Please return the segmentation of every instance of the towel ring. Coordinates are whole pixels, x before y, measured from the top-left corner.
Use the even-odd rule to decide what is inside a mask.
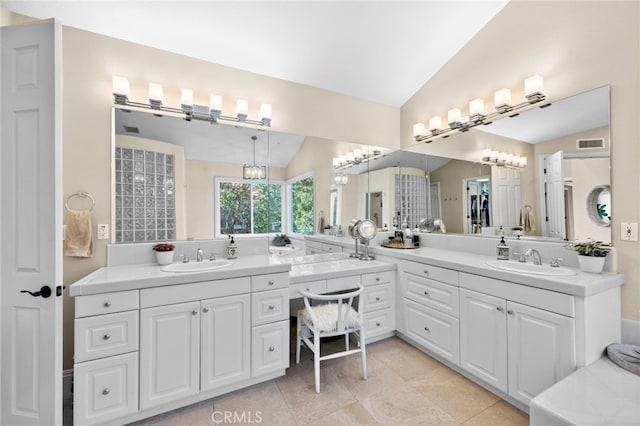
[[[65,202],[65,207],[67,211],[73,210],[69,208],[69,200],[75,197],[82,198],[88,198],[91,202],[91,207],[87,210],[92,211],[95,206],[95,202],[93,198],[86,192],[80,192],[72,194],[68,197],[67,198]]]

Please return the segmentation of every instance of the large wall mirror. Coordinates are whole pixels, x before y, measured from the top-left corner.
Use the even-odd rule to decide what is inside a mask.
[[[432,144],[419,144],[406,149],[413,157],[413,163],[409,167],[414,168],[419,157],[426,167],[418,168],[428,186],[432,187],[425,211],[433,218],[443,218],[448,232],[494,236],[499,233],[530,238],[564,241],[592,239],[611,243],[610,162],[609,87],[606,86],[553,102],[543,108],[535,107],[513,117],[505,117],[486,126],[480,126]],[[501,167],[482,160],[482,152],[485,148],[527,157],[526,167]],[[402,197],[409,206],[419,195],[410,184],[400,188]],[[401,216],[406,216],[410,226],[416,224],[410,208],[406,212],[401,205]]]

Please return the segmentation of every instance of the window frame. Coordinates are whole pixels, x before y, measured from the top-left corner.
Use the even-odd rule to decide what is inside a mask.
[[[293,231],[293,211],[292,207],[293,203],[292,196],[292,185],[298,181],[306,179],[310,177],[313,178],[313,210],[312,233],[309,235],[313,235],[315,230],[316,206],[316,179],[314,171],[309,171],[293,177],[286,180],[286,206],[285,210],[287,225],[287,234],[291,235],[295,237],[304,238],[307,234],[298,233]]]

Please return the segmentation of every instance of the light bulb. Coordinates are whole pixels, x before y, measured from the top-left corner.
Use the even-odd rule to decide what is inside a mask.
[[[425,128],[424,123],[415,123],[413,126],[413,134],[414,138],[417,137],[421,137],[425,135]]]
[[[448,111],[448,123],[450,127],[455,127],[456,124],[461,122],[461,110],[457,108],[455,108]]]
[[[471,101],[470,100],[469,109],[469,114],[472,119],[484,116],[484,102],[482,99],[478,98]]]
[[[543,80],[542,76],[538,75],[534,75],[534,76],[527,78],[524,83],[525,85],[525,96],[528,98],[534,96],[541,95],[543,92]]]
[[[441,129],[442,125],[441,117],[439,116],[434,116],[429,119],[429,129],[432,133],[437,131]]]
[[[245,121],[248,115],[248,101],[244,99],[238,99],[237,102],[237,117],[239,121]]]

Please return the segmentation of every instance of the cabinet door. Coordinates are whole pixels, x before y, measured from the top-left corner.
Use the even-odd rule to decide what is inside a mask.
[[[201,390],[205,391],[237,382],[250,377],[250,343],[251,321],[250,309],[251,303],[250,294],[240,295],[206,300],[201,302],[202,315],[201,326]]]
[[[460,289],[460,355],[461,367],[484,381],[501,390],[507,392],[508,381],[507,376],[507,330],[505,314],[506,300],[464,289]]]
[[[459,340],[459,323],[458,319],[407,299],[405,299],[406,307],[407,329],[407,335],[434,352],[459,366],[460,355]]]
[[[575,370],[574,319],[546,311],[512,302],[507,302],[508,333],[509,345],[508,349],[509,359],[509,395],[528,406],[531,399]]]
[[[290,324],[287,320],[274,323],[257,326],[253,327],[252,334],[252,377],[258,377],[265,374],[285,369],[289,367],[289,341],[290,337],[289,332]]]
[[[153,308],[141,309],[140,314],[140,408],[144,409],[164,404],[164,403],[197,394],[199,390],[199,358],[200,336],[200,302],[190,302]]]

